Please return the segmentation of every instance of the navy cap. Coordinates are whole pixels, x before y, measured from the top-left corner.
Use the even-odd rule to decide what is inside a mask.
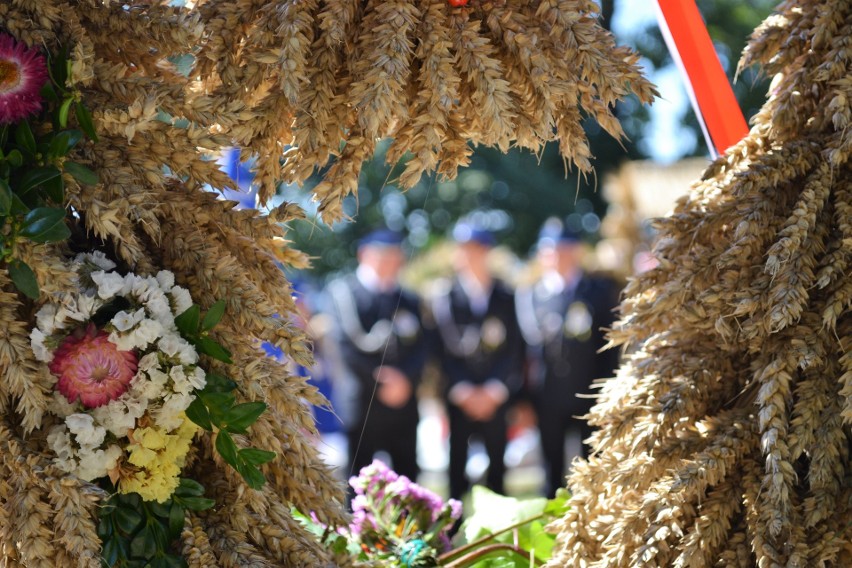
[[[561,220],[557,218],[553,217],[546,220],[540,231],[538,241],[538,247],[547,246],[555,246],[561,243],[567,244],[572,243],[579,243],[583,241],[581,232],[573,229]]]
[[[377,229],[360,238],[359,246],[401,246],[403,239],[403,235],[399,232],[388,229]]]
[[[496,242],[494,235],[491,231],[480,227],[473,223],[461,221],[453,228],[452,237],[457,243],[466,243],[473,242],[487,247],[495,246]]]

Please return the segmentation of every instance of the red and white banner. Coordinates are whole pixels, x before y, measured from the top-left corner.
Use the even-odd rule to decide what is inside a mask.
[[[657,4],[660,27],[671,54],[681,70],[694,109],[700,122],[709,148],[714,155],[724,154],[725,150],[747,134],[748,128],[727,77],[717,55],[706,27],[694,0],[658,0]]]

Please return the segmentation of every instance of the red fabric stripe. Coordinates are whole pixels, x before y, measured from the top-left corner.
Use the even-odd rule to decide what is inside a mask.
[[[747,134],[748,127],[715,50],[709,34],[694,0],[657,0],[661,15],[661,25],[672,55],[679,61],[682,72],[686,74],[691,98],[708,137],[708,145],[720,154]]]

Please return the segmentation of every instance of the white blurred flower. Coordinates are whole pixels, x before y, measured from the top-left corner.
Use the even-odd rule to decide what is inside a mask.
[[[187,374],[187,379],[189,382],[193,389],[203,389],[206,385],[206,373],[202,368],[198,367],[194,367],[191,373]]]
[[[46,336],[40,329],[36,327],[30,332],[31,347],[37,360],[48,363],[53,360],[53,355],[44,344]]]
[[[159,367],[159,357],[157,352],[152,352],[143,356],[138,362],[137,367],[139,371],[148,371]]]
[[[75,262],[80,263],[87,262],[94,265],[102,270],[107,271],[114,269],[116,265],[114,262],[107,258],[103,252],[97,251],[90,253],[82,253],[77,255]]]
[[[137,346],[143,348],[156,341],[165,331],[162,324],[158,321],[150,319],[144,319],[139,322],[137,327],[133,332]]]
[[[36,326],[40,329],[47,335],[53,334],[56,329],[55,320],[57,309],[57,305],[48,303],[41,307],[36,314]]]
[[[123,332],[127,331],[141,322],[145,315],[145,308],[141,308],[132,313],[129,313],[123,310],[118,312],[111,320],[112,325],[119,331]]]
[[[163,290],[167,292],[174,286],[175,280],[174,274],[171,271],[163,270],[157,273],[156,278],[160,285]]]
[[[76,472],[77,476],[86,481],[91,481],[100,477],[107,475],[108,471],[115,467],[123,452],[120,447],[116,445],[112,445],[105,451],[100,449],[90,452],[81,452],[79,466]]]
[[[111,299],[120,293],[125,288],[125,278],[118,274],[113,272],[96,271],[91,274],[92,279],[98,287],[98,296],[102,299],[106,300]]]
[[[169,376],[173,383],[173,388],[174,392],[183,394],[191,392],[192,386],[189,382],[182,366],[178,365],[171,368],[169,372]]]
[[[79,413],[66,417],[65,423],[77,442],[82,447],[87,447],[94,448],[100,446],[103,442],[105,437],[106,431],[103,427],[94,425],[94,419],[92,415]]]
[[[64,461],[71,460],[74,456],[75,452],[71,442],[70,436],[65,425],[57,425],[52,428],[47,437],[47,444],[52,449],[59,459]]]
[[[175,315],[179,315],[191,307],[193,303],[189,292],[184,288],[176,285],[170,292],[173,303]]]
[[[160,339],[158,343],[158,348],[170,358],[177,358],[182,364],[187,365],[195,364],[198,360],[198,355],[193,346],[176,334],[169,334]]]

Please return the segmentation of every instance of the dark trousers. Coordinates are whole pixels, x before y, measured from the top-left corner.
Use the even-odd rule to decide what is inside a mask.
[[[591,435],[592,431],[586,420],[578,419],[571,415],[566,415],[563,409],[550,410],[545,408],[538,408],[538,420],[543,457],[545,462],[546,490],[547,497],[554,497],[557,489],[565,486],[565,441],[566,435],[569,431],[578,433],[583,441]],[[587,457],[589,447],[583,442],[582,447],[582,456]]]
[[[465,472],[468,455],[468,446],[470,438],[474,436],[480,437],[485,446],[490,461],[485,482],[488,488],[500,494],[504,493],[504,477],[505,471],[504,456],[507,444],[507,429],[505,408],[498,409],[491,421],[483,422],[471,421],[458,407],[448,404],[449,426],[449,468],[450,498],[461,499],[469,487]]]
[[[418,417],[416,406],[410,405],[402,409],[391,409],[374,404],[364,426],[363,420],[357,422],[348,432],[349,457],[351,475],[358,475],[360,469],[372,463],[374,454],[379,451],[387,452],[392,460],[391,468],[397,473],[403,475],[416,482],[420,470],[417,463],[416,440]]]

